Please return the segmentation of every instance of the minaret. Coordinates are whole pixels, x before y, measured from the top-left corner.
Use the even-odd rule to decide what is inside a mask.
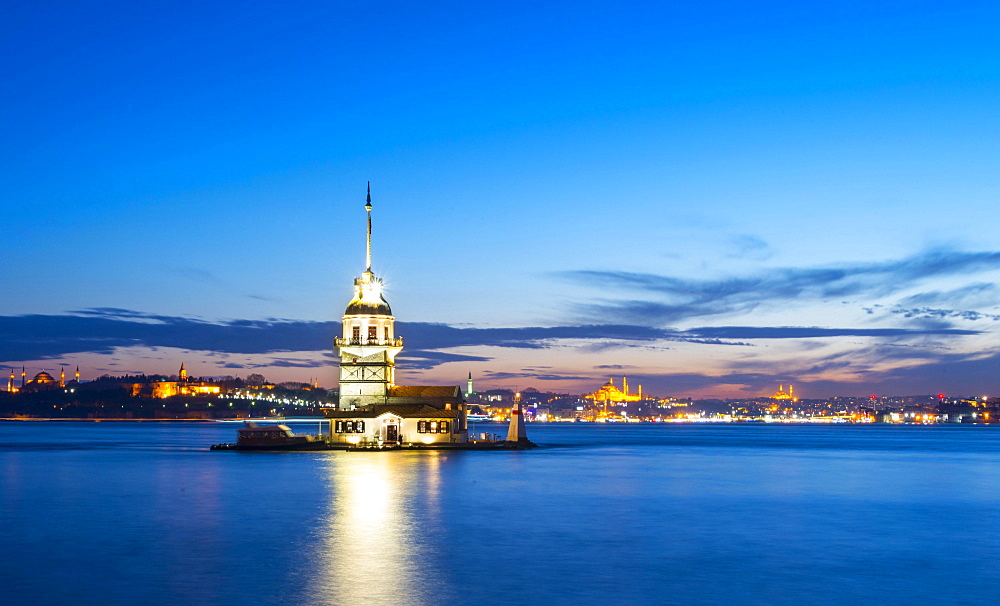
[[[75,375],[75,379],[76,383],[79,383],[80,381],[80,373],[79,366],[76,367]]]
[[[187,382],[188,378],[187,372],[185,368],[183,361],[182,363],[179,372],[179,381],[182,382]]]
[[[472,396],[473,392],[473,381],[471,371],[470,371],[468,376],[467,385],[466,397]]]
[[[623,394],[627,396],[628,394],[628,388],[627,377],[623,376],[622,386],[623,384],[622,390]]]
[[[386,404],[391,388],[395,385],[394,358],[402,350],[402,339],[394,336],[394,317],[389,306],[382,293],[383,283],[372,271],[372,236],[370,182],[365,206],[367,217],[366,254],[366,269],[354,282],[354,296],[342,317],[343,325],[342,336],[335,339],[334,345],[340,356],[340,396],[338,408],[346,410],[377,404]]]
[[[22,389],[25,385],[26,381],[26,370],[24,366],[22,366],[21,379],[21,385]]]
[[[65,387],[65,369],[64,367],[60,369],[60,379],[59,386],[61,387]]]
[[[10,377],[9,378],[7,390],[9,392],[14,392],[15,390],[14,384],[15,380],[15,372],[13,367],[11,367]]]
[[[794,396],[794,387],[791,383],[789,387],[790,387],[789,392],[788,394],[790,398]]]

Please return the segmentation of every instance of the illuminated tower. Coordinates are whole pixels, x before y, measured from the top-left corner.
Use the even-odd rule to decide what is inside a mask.
[[[76,367],[75,375],[75,379],[76,383],[79,383],[80,381],[80,373],[79,366]]]
[[[7,391],[13,393],[15,390],[14,384],[15,380],[15,372],[12,366],[8,383]]]
[[[61,368],[60,371],[60,377],[59,386],[61,387],[65,387],[65,368]]]
[[[512,408],[506,441],[510,443],[518,443],[527,442],[527,439],[521,401],[521,393],[516,393],[514,399],[514,404]]]
[[[471,372],[469,372],[467,383],[467,390],[465,394],[466,398],[470,396],[474,393],[473,388],[473,381]]]
[[[25,385],[26,381],[26,370],[24,366],[22,366],[21,379],[21,385],[22,389]]]
[[[184,363],[182,363],[179,372],[179,381],[182,382],[186,382],[188,378],[187,372],[185,368]]]
[[[395,385],[394,358],[402,350],[402,339],[394,336],[394,317],[389,306],[382,293],[384,283],[372,273],[371,218],[371,199],[369,182],[366,206],[367,217],[366,268],[359,278],[354,279],[354,295],[342,317],[343,323],[342,336],[335,339],[334,344],[340,355],[340,385],[339,408],[347,410],[374,404],[384,404],[391,388]]]

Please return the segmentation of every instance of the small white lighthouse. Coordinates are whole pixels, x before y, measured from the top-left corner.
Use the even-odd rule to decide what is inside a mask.
[[[514,404],[511,410],[511,414],[509,427],[506,442],[511,443],[530,443],[526,435],[525,426],[521,404],[521,397],[520,393],[516,393],[514,399]]]

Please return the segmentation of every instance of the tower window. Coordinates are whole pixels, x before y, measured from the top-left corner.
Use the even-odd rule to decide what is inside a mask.
[[[352,333],[352,337],[354,341],[360,340],[360,326],[353,326]]]
[[[385,327],[384,328],[384,338],[387,342],[390,338],[390,331],[388,326],[387,326]]]
[[[369,341],[376,341],[378,337],[377,336],[377,327],[375,326],[369,326],[368,331],[368,337]]]

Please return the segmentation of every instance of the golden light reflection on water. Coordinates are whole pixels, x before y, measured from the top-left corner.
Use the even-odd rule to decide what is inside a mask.
[[[440,454],[432,451],[417,453],[332,453],[327,462],[327,485],[330,501],[328,523],[322,533],[311,597],[326,604],[425,604],[437,601],[433,587],[438,586],[433,559],[421,537],[441,526],[439,499],[440,475]]]

